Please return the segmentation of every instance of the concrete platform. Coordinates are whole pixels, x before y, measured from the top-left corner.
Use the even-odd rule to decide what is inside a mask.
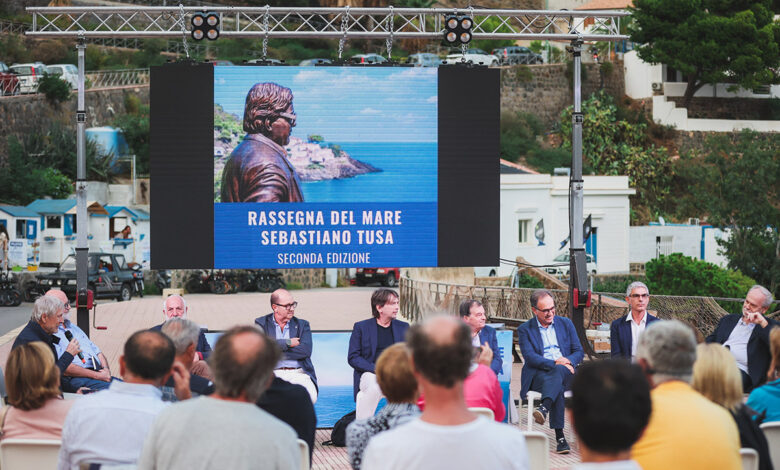
[[[103,351],[109,362],[113,374],[118,375],[118,359],[125,341],[133,332],[163,323],[163,298],[159,296],[147,297],[126,302],[106,302],[98,305],[95,320],[90,315],[90,320],[109,329],[91,331],[91,338]],[[291,291],[299,305],[295,315],[309,321],[313,330],[351,330],[354,322],[370,317],[370,297],[376,287],[349,287]],[[270,294],[256,293],[240,293],[224,295],[204,294],[187,294],[188,318],[210,329],[221,330],[240,324],[251,324],[256,317],[270,313]],[[346,457],[346,449],[320,445],[321,441],[329,440],[330,430],[317,430],[313,461],[313,470],[347,470],[351,468]],[[565,433],[573,450],[571,454],[561,456],[554,453],[554,433],[549,427],[535,425],[534,430],[546,432],[551,442],[551,469],[566,469],[580,461],[572,431],[567,428]],[[5,363],[13,341],[24,324],[0,338],[0,365]],[[512,395],[518,397],[522,364],[514,364],[512,376]],[[525,408],[521,414],[521,429],[525,430]]]

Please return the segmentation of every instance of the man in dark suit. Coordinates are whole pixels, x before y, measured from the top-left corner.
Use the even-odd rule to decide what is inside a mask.
[[[539,424],[543,424],[549,413],[550,419],[550,426],[555,432],[557,444],[556,452],[562,454],[570,452],[570,448],[563,434],[564,422],[564,391],[569,388],[576,368],[583,359],[584,354],[573,324],[568,318],[556,316],[554,300],[548,290],[536,290],[531,295],[530,300],[534,317],[518,327],[518,338],[524,362],[521,377],[521,387],[520,396],[523,400],[529,390],[539,391],[542,396],[542,402],[534,412],[534,419]]]
[[[308,393],[304,387],[284,381],[278,377],[274,377],[273,382],[257,402],[257,406],[289,425],[296,431],[298,438],[306,441],[309,447],[309,456],[310,462],[313,451],[316,428],[316,416],[314,408]]]
[[[486,318],[484,306],[478,301],[473,299],[469,299],[462,302],[459,308],[459,312],[462,320],[470,327],[472,338],[472,345],[475,347],[480,347],[484,345],[490,348],[493,353],[493,357],[490,367],[496,375],[500,375],[502,368],[502,360],[500,351],[498,347],[496,333],[495,329],[486,325]]]
[[[356,419],[363,419],[373,416],[377,406],[383,395],[376,380],[375,369],[376,362],[382,351],[391,345],[405,340],[405,334],[410,325],[395,318],[399,310],[399,296],[395,291],[388,289],[379,289],[373,293],[371,298],[372,318],[355,323],[350,337],[348,355],[348,363],[354,369],[353,376],[353,393],[356,403]]]
[[[765,382],[768,368],[771,360],[769,334],[773,326],[778,326],[777,322],[767,319],[764,315],[773,301],[772,292],[759,285],[754,285],[747,293],[743,306],[742,314],[732,314],[722,317],[713,333],[706,338],[707,343],[720,343],[727,347],[735,358],[742,376],[743,390],[746,393]]]
[[[270,302],[273,312],[267,315],[255,319],[255,323],[272,339],[276,341],[282,351],[282,358],[276,366],[274,372],[276,376],[290,383],[301,385],[309,392],[312,403],[316,403],[318,391],[316,374],[311,360],[312,348],[312,340],[311,329],[308,321],[293,317],[298,304],[286,289],[278,289],[271,294]]]
[[[636,355],[636,347],[639,337],[651,323],[659,319],[648,313],[647,308],[649,304],[649,290],[644,283],[638,281],[630,284],[626,292],[626,301],[629,306],[629,313],[613,321],[610,326],[611,358],[625,358],[633,361]]]

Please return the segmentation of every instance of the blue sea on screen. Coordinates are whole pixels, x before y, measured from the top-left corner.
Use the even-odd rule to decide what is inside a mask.
[[[352,158],[371,165],[383,171],[370,173],[348,178],[301,183],[305,202],[436,202],[438,197],[437,178],[438,172],[437,143],[424,142],[390,143],[347,143],[335,142]]]
[[[317,418],[317,428],[330,428],[344,415],[355,409],[355,403],[353,397],[353,389],[351,385],[349,386],[326,386],[320,387],[317,402],[315,405],[315,410]],[[378,409],[383,408],[387,401],[383,398],[379,404]]]

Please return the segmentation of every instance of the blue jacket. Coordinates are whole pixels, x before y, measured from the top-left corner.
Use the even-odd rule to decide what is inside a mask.
[[[521,385],[520,398],[524,399],[536,374],[541,371],[547,371],[555,368],[555,362],[543,356],[543,344],[537,319],[534,317],[517,328],[518,338],[524,364],[521,376]],[[555,316],[553,324],[559,347],[563,356],[567,358],[575,368],[581,363],[584,353],[572,321],[566,317]]]
[[[632,334],[630,321],[626,321],[631,312],[613,321],[610,326],[611,358],[624,358],[631,359],[632,343]],[[659,319],[651,314],[647,313],[646,327]]]
[[[301,366],[304,372],[311,377],[313,383],[318,390],[317,380],[314,368],[311,360],[311,356],[313,348],[311,329],[308,321],[294,317],[290,320],[288,328],[290,338],[297,337],[300,339],[300,345],[293,347],[287,346],[286,339],[276,339],[276,325],[273,316],[273,312],[269,314],[255,319],[255,323],[272,339],[276,340],[282,351],[284,359],[297,360],[301,362]]]
[[[480,332],[478,336],[481,344],[487,343],[493,352],[493,358],[490,367],[497,376],[502,372],[502,360],[497,341],[496,330],[489,326],[485,326]]]
[[[54,343],[61,340],[54,335],[48,334],[35,320],[30,320],[26,326],[22,330],[16,338],[12,346],[12,349],[25,344],[36,341],[40,341],[46,344],[51,350],[57,365],[62,375],[74,358],[69,352],[65,352],[58,358]]]
[[[375,373],[376,354],[377,344],[377,325],[376,318],[372,318],[355,323],[350,337],[348,353],[348,363],[354,369],[353,376],[353,399],[359,390],[360,376],[365,372]],[[405,334],[409,327],[409,324],[399,320],[391,320],[391,329],[395,343],[405,341]]]

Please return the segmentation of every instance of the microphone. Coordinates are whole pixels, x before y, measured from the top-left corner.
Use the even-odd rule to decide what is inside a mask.
[[[69,342],[73,340],[73,335],[71,331],[69,330],[65,330],[65,335]],[[82,362],[82,363],[86,364],[84,363],[86,362],[82,353],[83,352],[79,352],[78,355],[78,356]]]

